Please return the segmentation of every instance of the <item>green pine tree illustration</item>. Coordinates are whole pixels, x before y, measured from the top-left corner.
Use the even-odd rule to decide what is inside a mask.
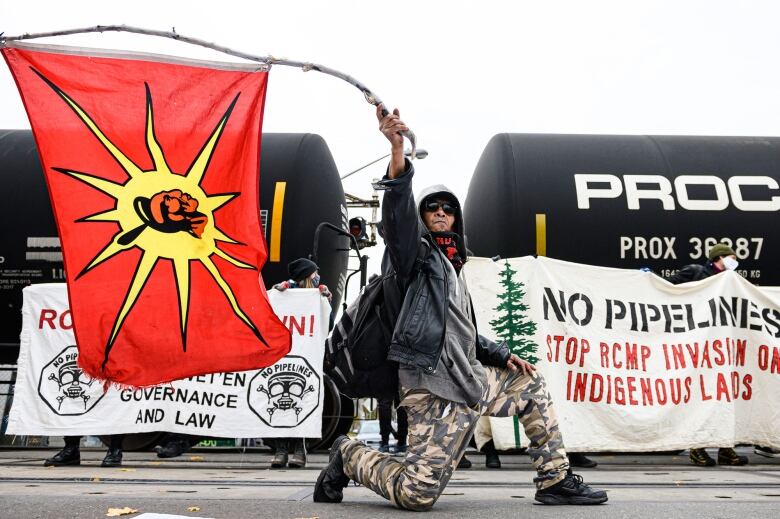
[[[524,283],[512,279],[516,271],[512,269],[508,261],[504,261],[504,268],[500,274],[500,283],[505,290],[499,294],[500,303],[494,310],[498,313],[498,317],[489,323],[500,340],[506,341],[512,353],[529,362],[534,364],[538,362],[538,358],[534,355],[538,346],[530,339],[536,331],[536,324],[524,315],[528,310],[528,306],[522,302],[525,295]]]

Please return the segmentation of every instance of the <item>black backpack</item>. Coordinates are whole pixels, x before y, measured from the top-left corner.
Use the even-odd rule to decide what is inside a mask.
[[[326,342],[324,362],[324,370],[336,384],[341,393],[353,398],[395,398],[398,394],[398,363],[387,359],[389,348],[404,296],[397,285],[398,281],[394,273],[372,277],[359,295],[347,308]],[[415,262],[414,273],[420,272],[427,247],[420,247],[421,253]]]

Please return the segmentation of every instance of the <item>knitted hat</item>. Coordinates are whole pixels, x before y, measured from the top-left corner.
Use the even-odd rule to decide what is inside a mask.
[[[711,261],[714,261],[718,258],[724,256],[736,255],[735,251],[729,246],[723,243],[718,243],[711,248],[708,255],[708,259]]]
[[[300,258],[293,261],[288,264],[288,272],[291,280],[299,281],[308,277],[313,273],[318,270],[317,264],[310,260],[305,258]]]

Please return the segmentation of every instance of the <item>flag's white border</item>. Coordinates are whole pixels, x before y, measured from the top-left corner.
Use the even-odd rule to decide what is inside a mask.
[[[194,59],[161,54],[130,51],[97,49],[93,48],[45,44],[39,44],[11,41],[5,42],[5,47],[31,51],[45,52],[59,54],[91,57],[146,61],[150,61],[160,63],[175,64],[231,71],[258,72],[266,72],[271,69],[267,64],[259,63],[236,63]]]

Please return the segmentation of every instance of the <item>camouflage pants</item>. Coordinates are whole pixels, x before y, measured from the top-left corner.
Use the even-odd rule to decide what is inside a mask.
[[[563,479],[569,466],[555,414],[543,377],[538,374],[527,376],[501,368],[486,367],[488,383],[476,408],[445,400],[421,390],[403,391],[401,405],[407,409],[409,423],[408,448],[405,459],[399,460],[370,448],[355,440],[344,442],[341,446],[345,473],[353,480],[371,489],[400,508],[422,511],[430,509],[444,490],[472,435],[479,416],[518,416],[530,441],[528,451],[538,475],[534,480],[538,489],[548,488]]]

